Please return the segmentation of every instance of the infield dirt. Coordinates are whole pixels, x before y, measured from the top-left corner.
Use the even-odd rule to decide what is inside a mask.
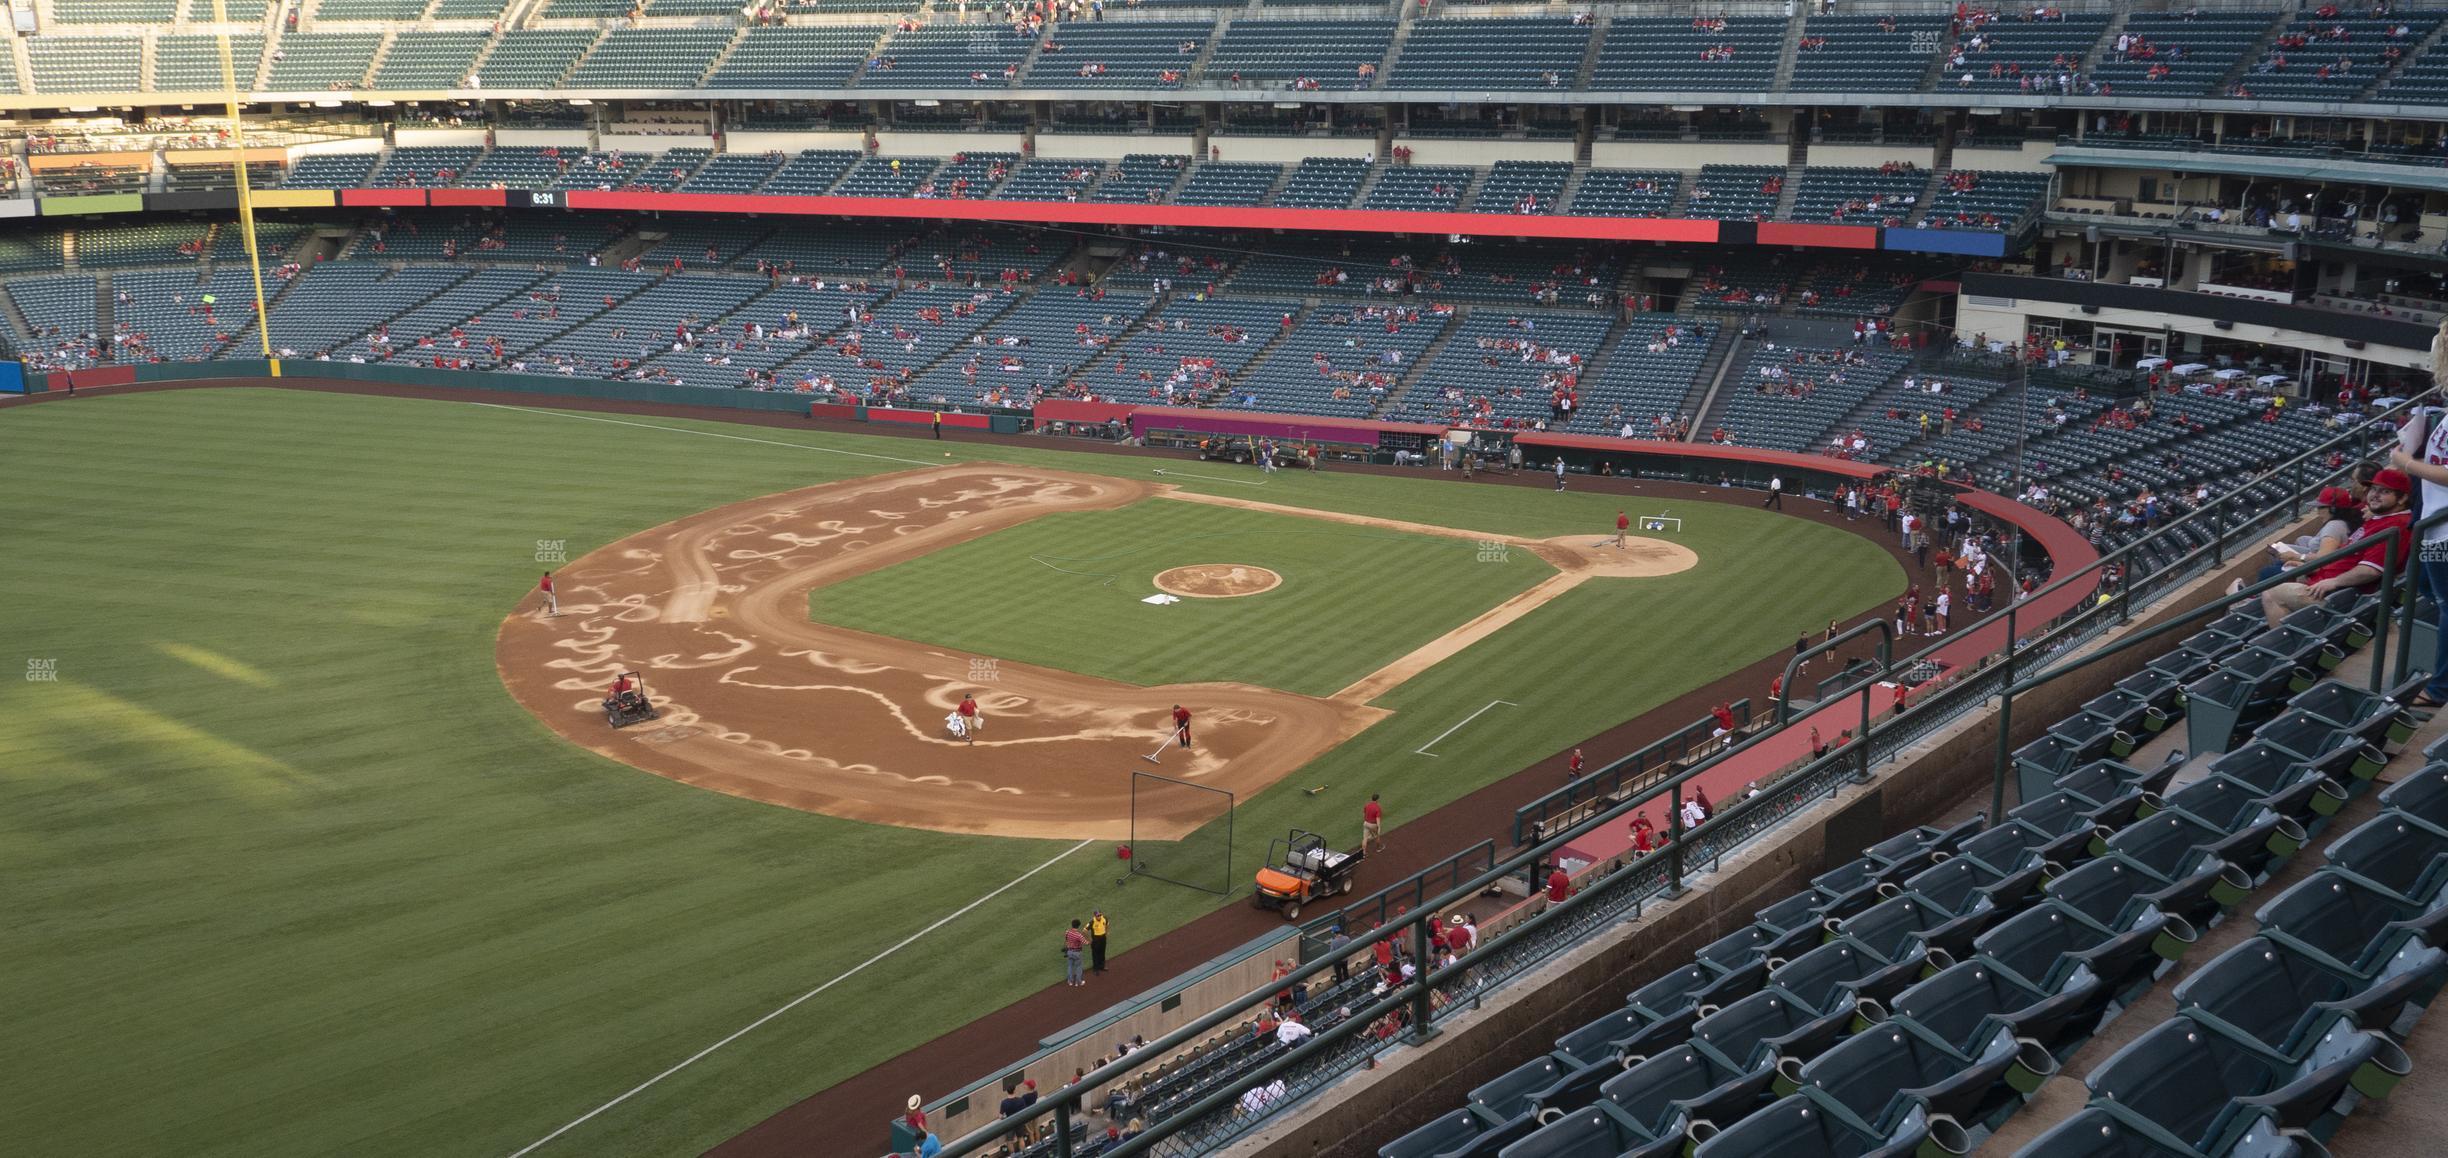
[[[1590,577],[1668,574],[1697,562],[1683,547],[1636,539],[1630,552],[1559,541],[1490,540],[1537,553],[1565,571],[1328,699],[1233,683],[1136,686],[809,621],[810,591],[1055,512],[1117,508],[1166,491],[1131,480],[975,463],[824,485],[719,507],[624,539],[581,557],[555,573],[561,614],[545,618],[531,602],[503,622],[496,661],[510,694],[557,732],[586,748],[645,771],[715,791],[844,818],[952,832],[1062,839],[1122,839],[1132,835],[1131,774],[1157,755],[1161,774],[1249,796],[1387,716],[1367,701]],[[1207,810],[1174,809],[1199,793],[1140,801],[1137,837],[1174,840],[1214,818]],[[599,706],[616,674],[638,670],[660,718],[616,731]],[[971,693],[985,722],[971,741],[953,738],[944,720]],[[1176,702],[1195,712],[1193,749],[1165,745]],[[1457,531],[1282,507],[1285,512],[1453,536]],[[944,608],[945,615],[997,614],[983,606]]]

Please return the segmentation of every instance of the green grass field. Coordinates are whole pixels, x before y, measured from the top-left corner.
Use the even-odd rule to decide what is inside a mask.
[[[1186,890],[1139,885],[1117,892],[1102,849],[896,830],[803,814],[685,787],[570,748],[521,711],[500,688],[491,656],[495,626],[533,580],[537,539],[565,539],[571,557],[652,525],[748,496],[939,461],[935,448],[902,440],[274,390],[208,390],[93,398],[0,411],[0,583],[0,881],[0,975],[9,978],[0,1150],[19,1154],[509,1154],[1040,865],[1038,875],[538,1151],[585,1155],[694,1153],[798,1098],[1055,980],[1052,931],[1093,903],[1113,914],[1123,950],[1222,903]],[[1384,697],[1397,714],[1303,774],[1353,793],[1330,811],[1286,786],[1241,803],[1242,857],[1295,823],[1350,839],[1365,792],[1385,791],[1395,824],[1789,643],[1796,630],[1874,605],[1904,582],[1885,553],[1843,533],[1729,505],[1693,518],[1685,538],[1704,565],[1661,580],[1592,582]],[[1327,473],[1214,490],[1535,538],[1605,527],[1618,503],[1603,496]],[[989,447],[993,459],[1146,478],[1147,462],[1017,445]],[[1494,697],[1522,705],[1452,735],[1429,761],[1410,751]],[[1198,672],[1200,660],[1149,654],[1142,662]],[[1489,596],[1521,576],[1469,576]]]
[[[1391,531],[1272,513],[1153,499],[1116,510],[1051,515],[811,594],[812,615],[824,622],[1143,685],[1220,679],[1326,696],[1554,574],[1553,568],[1527,551],[1482,555],[1475,541]],[[1148,606],[1155,573],[1185,563],[1232,563],[1267,567],[1283,577],[1282,585],[1256,596]],[[1052,614],[993,614],[996,608],[1044,609]]]

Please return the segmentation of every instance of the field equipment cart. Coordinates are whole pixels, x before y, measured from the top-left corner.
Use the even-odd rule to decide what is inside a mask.
[[[1332,849],[1321,835],[1295,829],[1286,837],[1272,841],[1267,864],[1257,871],[1252,900],[1255,907],[1276,909],[1287,919],[1297,920],[1304,905],[1317,898],[1347,893],[1354,888],[1356,869],[1363,858],[1363,851],[1342,852]]]

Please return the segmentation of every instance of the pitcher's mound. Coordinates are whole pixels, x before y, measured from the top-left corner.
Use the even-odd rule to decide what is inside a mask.
[[[1195,598],[1226,598],[1253,595],[1272,589],[1282,582],[1280,575],[1269,569],[1253,566],[1226,564],[1203,564],[1171,568],[1156,575],[1153,581],[1156,587],[1169,594]]]

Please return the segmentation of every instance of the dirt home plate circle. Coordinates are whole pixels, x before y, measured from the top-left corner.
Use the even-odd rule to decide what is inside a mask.
[[[1273,589],[1282,583],[1281,575],[1267,568],[1235,564],[1199,564],[1171,568],[1156,575],[1153,580],[1155,586],[1166,593],[1191,598],[1229,598],[1253,595]]]

